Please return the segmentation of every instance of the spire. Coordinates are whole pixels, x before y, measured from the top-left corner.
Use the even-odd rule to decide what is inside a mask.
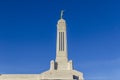
[[[67,52],[67,37],[66,26],[66,22],[63,18],[63,12],[65,11],[61,10],[61,13],[60,18],[57,23],[57,34],[56,49],[56,57],[55,62],[53,61],[51,61],[51,65],[50,70],[72,70],[72,61],[68,61]]]
[[[64,10],[61,10],[61,14],[60,18],[63,19],[63,16]]]
[[[56,51],[56,60],[54,60],[58,63],[56,64],[59,64],[57,68],[59,69],[57,70],[63,70],[68,69],[68,65],[67,61],[68,63],[67,50],[67,38],[66,27],[66,23],[64,19],[63,18],[63,11],[64,13],[63,9],[61,12],[61,16],[59,17],[62,17],[58,20],[57,27],[57,38]]]

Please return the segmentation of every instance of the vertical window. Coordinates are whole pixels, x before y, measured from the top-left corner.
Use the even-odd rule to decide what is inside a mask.
[[[62,51],[62,31],[61,34],[61,47],[60,51]]]
[[[64,32],[59,32],[59,51],[64,51]]]
[[[64,50],[64,31],[63,33],[63,52]]]
[[[60,31],[59,33],[59,52],[60,50]]]

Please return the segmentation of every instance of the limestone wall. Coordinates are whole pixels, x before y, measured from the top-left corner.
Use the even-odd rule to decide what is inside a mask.
[[[39,78],[39,74],[1,74],[0,76],[0,80],[41,80]]]

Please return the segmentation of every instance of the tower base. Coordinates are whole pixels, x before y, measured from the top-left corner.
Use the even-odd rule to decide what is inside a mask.
[[[83,80],[83,73],[79,72],[75,70],[50,70],[46,71],[40,74],[40,80]]]

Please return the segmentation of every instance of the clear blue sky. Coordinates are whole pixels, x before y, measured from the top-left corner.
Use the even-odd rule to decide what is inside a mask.
[[[88,79],[105,80],[120,80],[120,76],[119,78],[120,72],[120,1],[118,0],[0,0],[0,73],[8,74],[9,73],[40,73],[45,70],[49,69],[49,63],[51,59],[55,59],[56,39],[56,25],[58,20],[60,16],[60,10],[64,9],[65,10],[64,17],[67,23],[68,46],[68,51],[69,59],[72,59],[74,64],[74,68],[84,73],[84,77],[88,80]]]

